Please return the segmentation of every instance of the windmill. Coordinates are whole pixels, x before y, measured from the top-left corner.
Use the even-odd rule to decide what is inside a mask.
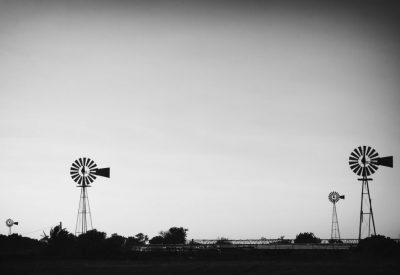
[[[11,235],[11,229],[13,225],[19,225],[17,224],[19,223],[14,221],[10,218],[6,220],[6,224],[9,229],[8,235]]]
[[[339,195],[339,193],[335,191],[333,191],[329,193],[328,198],[331,203],[332,201],[333,207],[332,217],[331,234],[331,240],[340,240],[340,234],[339,225],[337,217],[336,204],[340,199],[345,199],[345,196],[343,195]]]
[[[371,236],[371,229],[374,235],[376,235],[376,231],[374,218],[372,208],[369,186],[369,181],[372,181],[372,178],[367,178],[371,175],[377,170],[379,166],[393,167],[393,156],[385,157],[380,157],[376,150],[368,146],[359,146],[353,150],[349,158],[349,163],[350,167],[357,175],[363,177],[357,180],[362,181],[361,200],[360,220],[359,227],[359,241],[361,238],[363,233],[367,232],[366,237]],[[372,223],[372,229],[370,228]]]
[[[97,168],[96,163],[92,160],[88,158],[79,158],[73,162],[71,167],[70,172],[72,178],[78,185],[77,187],[81,188],[81,191],[79,205],[77,219],[75,233],[75,235],[86,233],[88,228],[88,220],[90,223],[90,228],[93,229],[90,208],[88,194],[86,188],[91,186],[90,185],[96,178],[96,176],[100,176],[110,178],[110,168]]]

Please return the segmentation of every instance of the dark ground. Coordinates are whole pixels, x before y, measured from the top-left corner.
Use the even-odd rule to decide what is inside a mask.
[[[0,274],[86,274],[159,274],[205,274],[209,275],[214,274],[322,274],[326,275],[335,274],[400,274],[400,265],[395,259],[365,260],[340,259],[332,260],[327,259],[323,260],[236,260],[207,261],[203,260],[140,261],[128,260],[46,260],[22,259],[16,260],[0,261]]]

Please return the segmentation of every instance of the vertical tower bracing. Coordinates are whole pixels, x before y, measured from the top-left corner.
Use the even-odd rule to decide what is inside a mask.
[[[363,175],[363,178],[357,179],[362,182],[361,199],[360,217],[359,228],[359,234],[358,238],[360,239],[372,236],[370,234],[376,235],[376,231],[374,217],[372,207],[372,203],[370,194],[368,181],[373,181],[365,175]]]
[[[87,229],[92,230],[93,229],[90,208],[89,200],[87,190],[86,188],[89,187],[84,184],[77,187],[81,187],[81,191],[79,205],[77,218],[75,231],[75,235],[83,234],[87,232],[89,230]]]
[[[337,216],[336,207],[336,203],[333,203],[332,223],[331,232],[331,239],[336,239],[340,240],[340,233],[338,221]]]

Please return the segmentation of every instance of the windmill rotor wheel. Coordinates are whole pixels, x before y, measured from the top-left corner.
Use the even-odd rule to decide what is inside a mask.
[[[349,159],[349,163],[350,167],[354,173],[360,176],[366,177],[372,175],[378,168],[378,164],[379,154],[372,148],[368,146],[360,146],[355,148],[350,155]]]
[[[14,222],[12,219],[7,219],[6,221],[6,225],[9,227],[13,226]]]
[[[84,186],[88,185],[93,182],[96,178],[97,165],[94,161],[88,158],[79,158],[73,162],[71,167],[70,170],[70,174],[73,180],[80,185],[84,185]]]
[[[331,192],[330,192],[328,196],[329,201],[332,201],[330,202],[335,203],[339,201],[340,197],[339,193],[335,191]]]

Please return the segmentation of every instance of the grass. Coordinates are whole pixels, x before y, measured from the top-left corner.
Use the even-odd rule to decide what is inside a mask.
[[[51,274],[94,274],[98,275],[107,274],[190,274],[192,275],[203,274],[305,274],[309,275],[316,274],[330,275],[347,274],[400,274],[400,265],[394,260],[379,260],[357,261],[348,259],[332,260],[310,260],[304,261],[284,260],[248,260],[200,261],[196,260],[192,261],[188,260],[180,261],[144,261],[120,260],[110,261],[88,260],[22,260],[0,261],[0,274],[40,274],[44,275]]]

